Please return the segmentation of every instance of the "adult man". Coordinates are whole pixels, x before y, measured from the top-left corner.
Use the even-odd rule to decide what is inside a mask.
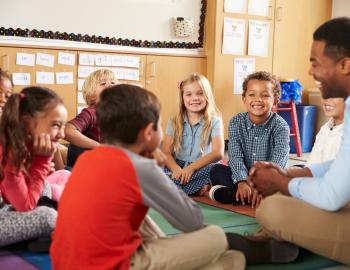
[[[257,219],[262,226],[262,234],[271,238],[292,243],[334,260],[350,265],[350,145],[350,101],[348,97],[346,104],[344,130],[341,147],[337,157],[334,161],[311,165],[307,168],[282,170],[277,165],[265,162],[258,162],[250,173],[250,184],[256,188],[263,196],[272,196],[264,199],[257,211]],[[319,83],[323,98],[338,97],[346,97],[350,95],[350,18],[336,18],[321,25],[314,33],[310,59],[311,65],[309,72]],[[256,245],[256,239],[245,239],[245,247],[241,249],[247,257],[249,264],[249,256],[255,257],[252,251]],[[274,195],[277,192],[283,193]]]

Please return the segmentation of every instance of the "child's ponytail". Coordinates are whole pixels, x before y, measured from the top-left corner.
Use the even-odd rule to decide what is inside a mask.
[[[1,117],[0,132],[0,141],[2,148],[2,156],[0,168],[0,182],[3,177],[2,173],[4,168],[6,164],[6,160],[10,157],[11,162],[15,167],[17,171],[19,171],[24,161],[28,161],[29,153],[26,143],[26,139],[27,133],[25,125],[21,116],[20,108],[22,102],[25,102],[25,95],[21,93],[11,95],[6,103]]]

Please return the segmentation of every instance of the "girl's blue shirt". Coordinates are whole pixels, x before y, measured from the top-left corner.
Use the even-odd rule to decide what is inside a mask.
[[[199,122],[192,126],[188,123],[187,115],[184,118],[184,126],[182,138],[182,142],[180,151],[174,155],[174,158],[185,161],[190,163],[195,161],[199,159],[203,156],[211,152],[212,148],[212,139],[217,136],[223,136],[222,123],[222,119],[219,117],[213,117],[212,119],[211,130],[209,136],[209,141],[207,145],[201,150],[201,136],[204,124],[203,117]],[[166,132],[167,135],[174,137],[173,125],[172,124],[172,118],[168,122]]]

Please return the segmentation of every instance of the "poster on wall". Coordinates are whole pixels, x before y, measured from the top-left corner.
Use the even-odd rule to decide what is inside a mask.
[[[233,84],[234,88],[233,90],[234,94],[242,94],[242,85],[245,78],[250,74],[254,72],[255,72],[255,58],[235,58],[234,61],[234,74],[233,78],[234,78]]]
[[[245,26],[245,20],[241,19],[236,19],[224,17],[224,26],[223,41],[222,54],[244,55],[244,48]]]
[[[39,84],[53,84],[55,83],[54,78],[54,72],[36,72],[36,83]]]
[[[266,57],[268,56],[269,42],[269,31],[270,23],[266,21],[249,20],[249,25],[248,46],[248,55],[250,55]]]
[[[248,14],[250,15],[254,15],[267,17],[269,14],[269,1],[271,0],[249,0],[248,9]]]
[[[60,52],[58,54],[58,64],[72,66],[76,65],[75,64],[75,55],[70,53]]]
[[[18,65],[31,66],[35,66],[35,54],[24,53],[18,52],[16,55],[16,64]]]
[[[224,12],[229,13],[238,13],[242,14],[246,13],[246,1],[248,0],[225,0],[224,5]]]
[[[12,80],[14,85],[25,86],[30,85],[31,83],[31,77],[30,73],[12,73]]]
[[[44,53],[37,53],[36,56],[36,65],[39,65],[49,67],[54,67],[54,62],[55,56],[53,55],[48,54]]]

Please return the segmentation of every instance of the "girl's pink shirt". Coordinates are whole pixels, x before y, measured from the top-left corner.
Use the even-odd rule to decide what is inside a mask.
[[[3,170],[3,179],[1,179],[0,186],[1,194],[5,202],[11,204],[17,212],[18,211],[23,212],[32,210],[35,208],[44,188],[45,179],[48,175],[50,171],[52,156],[34,156],[31,167],[29,168],[28,173],[29,177],[25,176],[22,171],[17,171],[13,164],[11,164],[8,160]],[[2,158],[2,148],[0,145],[0,161]]]

